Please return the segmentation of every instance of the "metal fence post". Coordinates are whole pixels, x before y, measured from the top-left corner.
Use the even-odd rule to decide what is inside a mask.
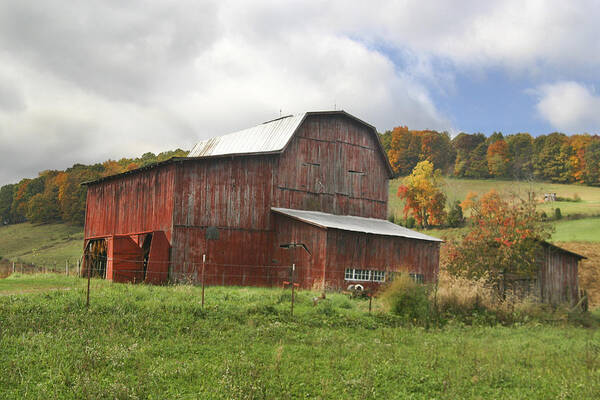
[[[291,284],[292,288],[291,303],[291,314],[293,317],[294,308],[295,290],[294,280],[295,264],[292,264],[292,271]]]
[[[201,281],[202,279],[201,304],[202,308],[204,308],[205,294],[205,268],[206,254],[203,254],[202,264]]]

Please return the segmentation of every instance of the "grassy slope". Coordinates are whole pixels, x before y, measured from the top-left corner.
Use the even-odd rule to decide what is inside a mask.
[[[63,268],[67,259],[72,266],[82,254],[83,231],[81,227],[59,224],[37,225],[29,223],[24,223],[0,227],[0,257],[6,258],[13,261],[31,263],[42,266],[51,266],[56,263],[59,267]]]
[[[2,331],[0,338],[0,398],[403,398],[600,398],[600,331],[561,326],[529,325],[514,327],[452,327],[436,330],[398,326],[398,320],[387,314],[367,314],[367,301],[351,301],[341,295],[333,295],[316,307],[311,306],[311,292],[299,291],[295,317],[289,317],[289,292],[284,294],[280,289],[234,288],[208,287],[206,310],[200,308],[198,287],[156,287],[104,284],[92,291],[91,308],[85,312],[83,289],[14,296],[0,296]],[[17,285],[19,279],[9,278]]]
[[[600,218],[586,218],[577,220],[563,220],[552,222],[555,229],[551,240],[554,242],[577,242],[600,243]],[[438,229],[422,230],[422,232],[435,237],[442,238],[454,238],[466,232],[468,228],[448,228],[446,229]]]
[[[581,214],[590,215],[600,215],[600,188],[587,186],[543,183],[535,183],[508,181],[445,178],[445,191],[450,201],[463,200],[469,192],[486,193],[493,188],[502,193],[515,193],[525,198],[528,191],[532,191],[539,195],[546,193],[556,193],[558,197],[573,198],[574,194],[580,195],[582,202],[557,202],[541,204],[539,209],[544,211],[549,215],[553,215],[554,208],[560,208],[563,215]],[[389,194],[390,214],[400,217],[402,213],[403,203],[396,195],[401,179],[397,179],[390,182]]]
[[[590,218],[586,219],[567,221],[559,221],[555,223],[556,230],[552,238],[554,241],[565,242],[600,242],[600,218]]]

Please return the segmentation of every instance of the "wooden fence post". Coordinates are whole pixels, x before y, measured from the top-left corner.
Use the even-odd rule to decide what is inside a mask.
[[[91,269],[89,265],[87,267],[87,279],[88,277],[87,286],[87,293],[86,308],[89,308],[90,292],[90,287],[91,273]]]

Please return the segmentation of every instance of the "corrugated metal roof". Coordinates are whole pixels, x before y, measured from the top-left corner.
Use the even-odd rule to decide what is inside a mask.
[[[396,236],[429,241],[442,242],[442,240],[437,238],[426,235],[392,223],[386,220],[353,216],[344,216],[315,211],[311,211],[281,208],[271,208],[271,210],[307,223],[322,227],[373,234]]]
[[[260,125],[222,136],[211,138],[198,143],[194,147],[189,153],[188,157],[202,157],[233,154],[244,154],[282,151],[297,129],[305,117],[306,113],[296,115],[291,115],[267,122]]]

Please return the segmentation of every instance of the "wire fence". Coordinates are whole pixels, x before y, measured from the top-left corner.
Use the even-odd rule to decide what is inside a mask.
[[[81,259],[74,261],[71,259],[67,259],[64,263],[60,262],[39,264],[17,261],[5,261],[0,264],[0,277],[4,277],[14,273],[27,274],[52,273],[59,274],[64,274],[70,276],[80,276],[81,266]]]
[[[90,305],[91,278],[99,278],[121,283],[186,284],[201,286],[201,305],[205,306],[205,287],[210,286],[250,286],[279,288],[291,292],[290,311],[293,315],[297,290],[318,288],[323,294],[312,299],[315,306],[325,297],[325,286],[322,277],[311,276],[311,271],[303,269],[294,263],[290,265],[260,265],[208,262],[205,255],[200,262],[185,262],[178,265],[170,261],[156,261],[122,258],[111,258],[101,255],[84,254],[77,262],[66,260],[64,265],[57,263],[42,266],[28,263],[12,262],[2,264],[4,276],[14,273],[28,274],[45,273],[61,274],[80,277],[86,279],[86,307]],[[373,293],[367,282],[342,281],[347,284],[358,286],[362,290],[352,290],[348,293],[353,296],[369,297],[369,312],[371,312],[371,302]],[[307,287],[306,282],[323,282],[321,285]]]

